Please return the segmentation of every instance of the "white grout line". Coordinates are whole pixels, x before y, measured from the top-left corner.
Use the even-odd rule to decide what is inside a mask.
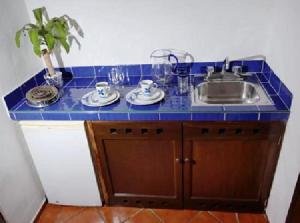
[[[237,223],[240,223],[238,213],[235,213],[235,215]]]
[[[266,61],[263,61],[262,66],[261,73],[263,73],[264,68]]]
[[[223,221],[219,219],[219,218],[209,211],[206,212],[211,216],[217,221],[220,223],[225,223]]]
[[[96,78],[96,70],[95,66],[93,66],[94,74],[94,78]]]
[[[164,221],[156,212],[151,209],[148,209],[150,213],[151,212],[160,222],[164,223]]]
[[[258,121],[260,121],[260,114],[262,113],[258,112]]]

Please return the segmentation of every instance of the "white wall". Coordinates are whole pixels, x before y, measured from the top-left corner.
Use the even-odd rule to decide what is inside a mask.
[[[177,0],[154,0],[150,1],[136,0],[87,0],[83,1],[63,0],[25,0],[30,14],[33,19],[31,10],[37,7],[46,6],[50,17],[67,14],[76,20],[81,26],[85,35],[83,39],[79,39],[82,45],[81,51],[74,44],[69,55],[62,54],[65,66],[118,64],[133,63],[150,63],[149,56],[154,49],[161,48],[173,48],[184,49],[192,53],[197,61],[223,60],[228,55],[235,58],[262,53],[262,49],[265,45],[266,35],[265,23],[269,16],[269,10],[272,0],[228,0],[224,1],[216,0],[191,0],[187,1]]]
[[[2,99],[0,102],[0,191],[0,209],[6,220],[12,223],[27,223],[31,221],[45,196],[29,155],[21,132],[17,124],[8,118]],[[6,0],[1,0],[0,5],[0,65],[1,69],[0,76],[0,98],[12,90],[42,68],[40,60],[35,58],[32,54],[31,46],[28,44],[23,44],[22,49],[16,49],[14,42],[14,35],[16,30],[29,20],[25,5],[23,0],[14,1]]]
[[[284,1],[280,0],[229,0],[225,1],[213,0],[191,0],[187,1],[163,0],[146,1],[136,0],[125,1],[119,0],[89,0],[83,1],[61,0],[25,0],[32,19],[31,9],[46,5],[50,17],[66,14],[76,19],[82,27],[85,34],[84,39],[79,39],[82,45],[81,51],[74,44],[69,55],[62,54],[65,66],[135,63],[149,63],[149,56],[152,50],[158,48],[175,48],[184,49],[192,53],[197,61],[207,61],[221,59],[228,55],[234,58],[257,54],[267,54],[268,60],[275,71],[293,92],[295,96],[292,112],[282,150],[267,211],[272,223],[280,223],[284,222],[296,178],[299,171],[299,149],[297,149],[300,129],[299,128],[299,91],[298,82],[295,78],[298,69],[299,47],[299,14],[299,3],[295,0]]]
[[[299,0],[285,0],[287,1],[276,0],[273,8],[272,9],[271,24],[269,32],[268,43],[266,47],[266,54],[270,64],[273,69],[290,89],[293,93],[294,97],[291,114],[283,144],[277,169],[275,176],[267,211],[269,218],[272,223],[281,223],[285,222],[286,215],[290,204],[298,174],[300,170],[300,145],[299,141],[300,137],[300,99],[299,76],[298,72],[299,68],[300,50],[300,28],[299,24],[300,18],[300,4]]]

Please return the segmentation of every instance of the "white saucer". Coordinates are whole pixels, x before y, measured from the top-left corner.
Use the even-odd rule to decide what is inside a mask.
[[[164,98],[165,94],[164,91],[158,88],[157,89],[153,94],[152,94],[148,96],[144,95],[141,91],[141,89],[135,89],[129,92],[126,96],[126,98],[127,102],[128,102],[135,105],[148,105],[156,103],[160,101]]]
[[[97,90],[94,90],[84,95],[81,99],[81,103],[87,106],[94,107],[105,106],[113,103],[119,99],[120,97],[120,93],[117,91],[112,92],[108,97],[100,97],[97,92]]]

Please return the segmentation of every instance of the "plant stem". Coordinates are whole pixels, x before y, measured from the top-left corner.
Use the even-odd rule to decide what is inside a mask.
[[[55,75],[55,71],[51,60],[49,52],[48,53],[47,49],[43,49],[45,50],[42,50],[42,55],[45,63],[48,69],[48,72],[50,76],[54,76]]]

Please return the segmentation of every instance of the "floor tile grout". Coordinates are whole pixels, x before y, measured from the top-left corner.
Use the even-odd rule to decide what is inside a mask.
[[[79,210],[77,210],[79,211],[73,214],[73,215],[69,217],[64,220],[60,221],[62,223],[66,222],[75,217],[78,216],[88,208],[83,208]],[[63,211],[60,212],[60,213],[61,214]]]
[[[133,218],[137,215],[144,210],[146,210],[144,208],[140,208],[140,209],[136,211],[136,212],[131,215],[126,219],[122,221],[119,222],[124,223]]]
[[[220,223],[225,223],[217,217],[212,213],[209,211],[206,212],[210,215]]]
[[[159,221],[163,223],[164,223],[164,221],[153,209],[149,209],[150,213],[151,211],[153,215],[157,218],[158,218]]]
[[[240,223],[238,213],[235,213],[235,215],[237,223]]]
[[[193,219],[197,217],[196,216],[200,215],[203,211],[199,211],[186,223],[188,223],[192,222]]]

